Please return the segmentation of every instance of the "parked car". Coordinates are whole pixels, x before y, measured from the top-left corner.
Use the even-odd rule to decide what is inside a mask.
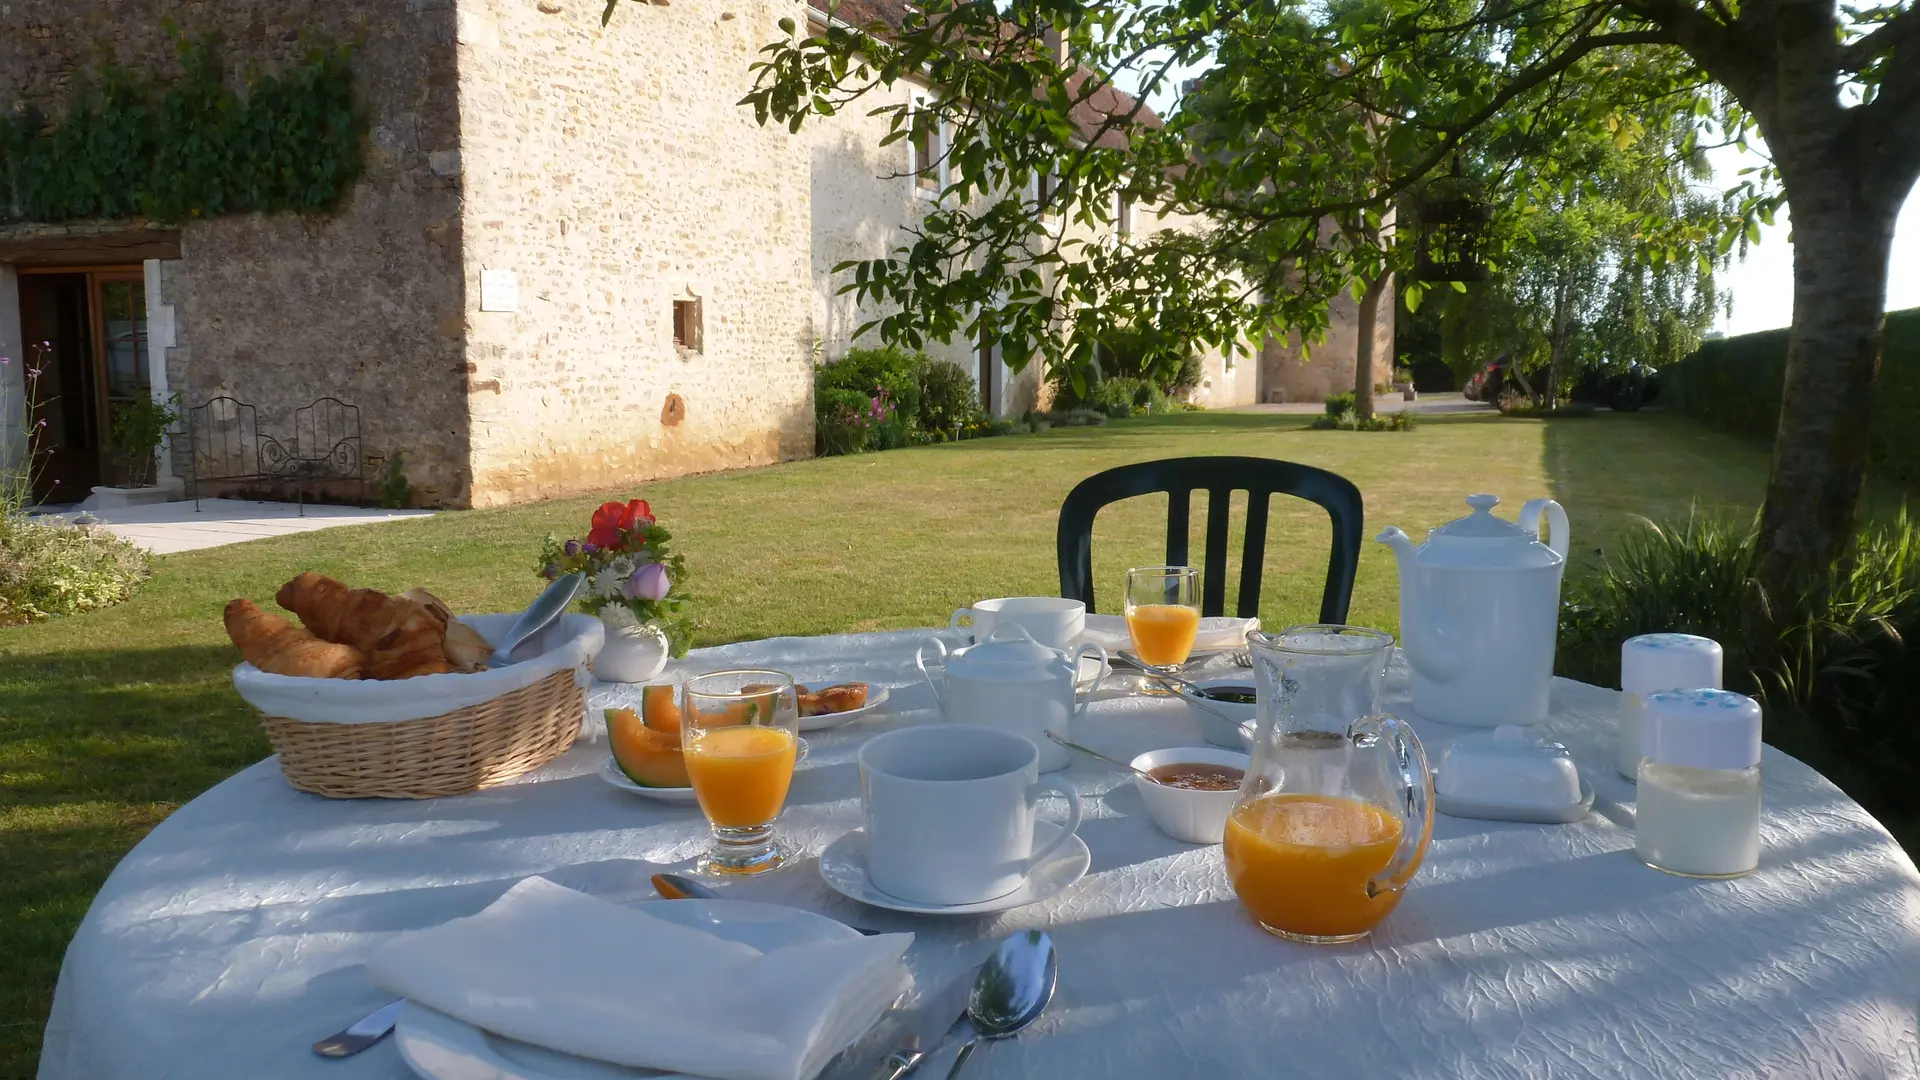
[[[1510,380],[1508,357],[1502,356],[1488,363],[1470,377],[1463,388],[1463,395],[1467,400],[1491,403],[1497,402],[1501,394],[1507,387]]]

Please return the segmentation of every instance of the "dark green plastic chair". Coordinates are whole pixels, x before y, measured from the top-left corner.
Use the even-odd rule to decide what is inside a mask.
[[[1223,616],[1230,499],[1232,491],[1248,491],[1247,515],[1236,616],[1254,618],[1259,609],[1270,497],[1277,493],[1308,500],[1324,508],[1331,519],[1332,546],[1319,617],[1323,623],[1344,623],[1351,600],[1363,527],[1363,507],[1360,492],[1350,481],[1326,470],[1284,461],[1251,457],[1221,456],[1167,459],[1121,466],[1084,479],[1068,494],[1059,514],[1057,540],[1062,597],[1081,600],[1090,612],[1096,610],[1090,543],[1095,514],[1108,504],[1162,491],[1169,496],[1166,554],[1167,565],[1190,565],[1188,537],[1192,492],[1203,489],[1209,495],[1202,583],[1202,615]]]

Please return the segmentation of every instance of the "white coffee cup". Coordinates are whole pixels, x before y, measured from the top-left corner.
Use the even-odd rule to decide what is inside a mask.
[[[1037,750],[1029,740],[1010,732],[970,725],[936,724],[899,729],[870,738],[858,753],[865,818],[867,873],[875,889],[913,903],[939,905],[971,904],[1003,896],[1021,887],[1035,866],[1072,837],[1081,822],[1081,801],[1069,783],[1039,779]],[[1064,795],[1070,811],[1059,835],[1036,851],[1033,846],[1036,806],[1043,791]]]
[[[997,626],[1012,623],[1020,626],[1036,641],[1050,648],[1071,652],[1085,631],[1086,606],[1082,601],[1049,597],[1011,597],[985,600],[956,610],[950,619],[950,628],[970,630],[973,641],[983,641]]]

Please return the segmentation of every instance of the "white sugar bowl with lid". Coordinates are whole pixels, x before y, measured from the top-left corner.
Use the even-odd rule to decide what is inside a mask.
[[[1040,644],[1019,624],[1000,623],[978,644],[950,652],[939,638],[927,638],[916,650],[915,661],[948,722],[994,727],[1023,736],[1036,746],[1041,773],[1067,768],[1068,750],[1045,736],[1049,733],[1071,740],[1070,720],[1084,712],[1101,679],[1097,677],[1081,699],[1076,694],[1079,657],[1086,654],[1098,655],[1103,672],[1109,659],[1103,647],[1089,642],[1071,654]],[[928,648],[938,652],[940,677],[929,670]]]
[[[1641,737],[1644,754],[1638,769],[1636,813],[1636,854],[1649,866],[1676,875],[1709,878],[1734,878],[1751,872],[1758,866],[1761,805],[1760,774],[1762,711],[1752,698],[1715,688],[1656,692],[1646,699]]]
[[[1680,633],[1656,633],[1636,636],[1623,641],[1621,652],[1621,690],[1617,714],[1616,767],[1621,776],[1635,781],[1642,755],[1641,720],[1646,696],[1661,691],[1722,687],[1723,651],[1720,645],[1707,637]]]
[[[1412,705],[1418,715],[1437,721],[1479,727],[1536,724],[1548,713],[1562,579],[1570,543],[1566,513],[1557,502],[1542,497],[1524,504],[1516,521],[1506,521],[1490,513],[1500,499],[1488,493],[1467,496],[1471,514],[1430,530],[1427,541],[1417,546],[1403,530],[1389,527],[1376,538],[1393,549],[1399,567],[1401,647],[1411,669]],[[1549,542],[1540,540],[1543,516]]]

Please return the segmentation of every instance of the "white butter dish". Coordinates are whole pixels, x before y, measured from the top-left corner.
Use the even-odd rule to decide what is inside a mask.
[[[1490,732],[1461,735],[1446,747],[1435,773],[1436,810],[1457,817],[1558,824],[1582,820],[1590,810],[1595,797],[1592,788],[1586,783],[1563,745],[1530,737],[1518,726],[1502,726]]]

